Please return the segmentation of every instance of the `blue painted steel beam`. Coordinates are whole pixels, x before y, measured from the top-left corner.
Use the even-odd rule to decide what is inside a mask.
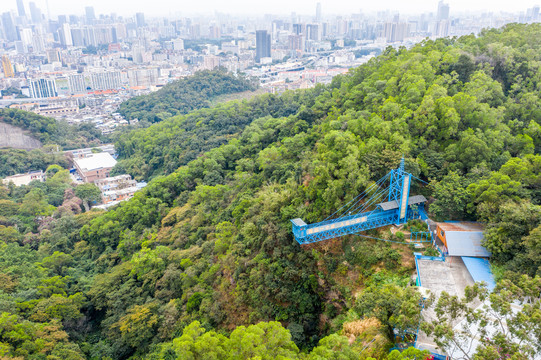
[[[307,224],[300,219],[291,220],[293,225],[293,232],[296,240],[299,244],[303,245],[339,237],[389,225],[399,224],[399,209],[392,209],[394,210],[382,211],[382,210],[364,213],[359,214],[345,218],[337,219],[338,221],[330,221],[319,223]],[[423,209],[414,209],[409,205],[404,222],[414,219],[422,219],[427,217]]]
[[[426,219],[427,217],[422,206],[414,205],[408,205],[410,186],[412,175],[404,171],[404,159],[402,159],[398,168],[391,170],[389,174],[382,178],[378,183],[382,181],[389,176],[390,180],[388,189],[388,201],[396,201],[398,208],[390,209],[386,206],[377,206],[375,210],[370,211],[347,216],[342,216],[334,219],[312,224],[306,224],[303,220],[299,218],[291,220],[293,227],[293,231],[296,241],[300,244],[307,244],[334,238],[393,224],[403,224],[412,219]],[[362,209],[366,209],[370,204],[374,195],[372,197]],[[382,196],[385,190],[381,190],[376,197]]]

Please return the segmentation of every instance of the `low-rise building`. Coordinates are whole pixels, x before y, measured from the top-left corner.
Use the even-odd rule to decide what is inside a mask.
[[[450,256],[489,257],[491,256],[490,252],[482,245],[484,237],[483,234],[483,227],[480,223],[470,222],[442,222],[437,223],[436,234],[437,245],[441,246],[446,253]]]
[[[118,176],[103,178],[105,179],[100,179],[95,181],[95,185],[99,187],[102,192],[112,190],[117,190],[136,186],[137,182],[128,174],[123,174]]]
[[[102,205],[104,209],[125,200],[132,198],[135,192],[141,189],[147,185],[146,182],[142,182],[138,183],[132,179],[130,175],[125,174],[97,181],[96,183],[102,191]]]
[[[18,174],[11,176],[6,177],[2,180],[3,184],[7,185],[11,182],[16,186],[28,185],[32,181],[36,180],[42,182],[45,180],[45,174],[41,171],[34,171],[24,174]]]
[[[103,152],[94,154],[81,158],[74,159],[74,164],[77,171],[85,183],[93,183],[97,180],[102,179],[109,177],[109,173],[116,164],[116,160],[107,152]]]
[[[102,203],[107,204],[111,202],[121,201],[126,200],[133,197],[134,193],[140,189],[136,186],[132,186],[126,188],[110,190],[102,192]]]
[[[116,155],[115,154],[115,149],[114,144],[104,144],[106,145],[97,146],[93,148],[88,148],[69,150],[63,153],[71,155],[74,159],[77,158],[84,158],[95,154],[92,149],[97,149],[110,154],[112,156]]]

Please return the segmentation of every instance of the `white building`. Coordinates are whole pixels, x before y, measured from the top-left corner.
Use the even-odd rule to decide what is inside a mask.
[[[119,71],[109,71],[105,72],[99,72],[91,74],[91,82],[93,90],[105,90],[116,89],[121,87],[121,75]]]
[[[32,181],[36,180],[42,182],[45,180],[45,174],[41,171],[35,171],[24,174],[18,174],[11,176],[6,177],[2,180],[3,184],[7,185],[11,182],[16,186],[28,185]]]
[[[72,74],[74,75],[69,75],[68,80],[69,88],[71,93],[73,94],[82,93],[86,92],[87,88],[85,81],[85,78],[83,74]]]

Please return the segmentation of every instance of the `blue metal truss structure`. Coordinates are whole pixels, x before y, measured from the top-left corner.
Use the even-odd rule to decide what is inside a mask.
[[[410,241],[413,242],[417,243],[418,242],[432,242],[431,237],[431,232],[427,231],[423,232],[411,232],[410,235]]]
[[[392,170],[385,176],[345,205],[324,221],[312,224],[307,224],[300,218],[291,220],[293,227],[293,233],[297,242],[302,245],[317,242],[393,224],[398,225],[403,224],[412,219],[427,219],[423,204],[427,199],[421,195],[409,197],[412,175],[404,171],[404,159],[402,159],[398,168]]]

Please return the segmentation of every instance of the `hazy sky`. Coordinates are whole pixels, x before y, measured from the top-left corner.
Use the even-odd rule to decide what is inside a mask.
[[[94,6],[96,14],[107,14],[114,13],[125,16],[131,16],[136,12],[143,12],[148,16],[163,15],[187,15],[197,13],[211,13],[215,11],[233,14],[288,14],[293,11],[301,15],[306,14],[311,15],[315,13],[316,0],[267,0],[263,1],[251,0],[131,0],[49,0],[49,7],[52,17],[61,14],[83,14],[85,6]],[[413,14],[423,12],[436,12],[438,0],[369,0],[356,1],[352,0],[321,0],[323,13],[328,14],[370,12],[387,9],[397,11],[403,14]],[[540,0],[448,0],[451,12],[478,11],[486,10],[497,11],[523,12],[528,8],[540,3]],[[0,0],[0,11],[16,10],[16,0]],[[46,0],[33,0],[42,10],[46,14]],[[28,0],[23,0],[28,13]]]

